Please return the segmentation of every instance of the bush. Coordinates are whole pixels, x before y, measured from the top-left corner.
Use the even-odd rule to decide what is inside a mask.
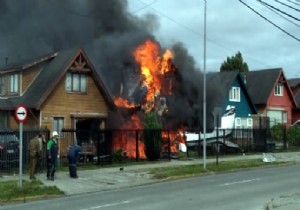
[[[121,149],[117,149],[119,150],[114,151],[113,156],[113,161],[119,162],[123,161],[123,157],[124,159],[123,154],[123,150]]]
[[[300,146],[300,126],[298,125],[294,125],[296,126],[292,126],[288,128],[287,133],[287,139],[289,144],[296,146]]]
[[[154,112],[151,112],[146,114],[144,124],[144,132],[143,136],[145,147],[145,153],[148,160],[156,160],[160,158],[160,155],[162,143],[162,139],[161,132],[162,126]]]
[[[284,130],[282,126],[283,125],[277,124],[279,125],[275,125],[271,127],[271,136],[273,140],[279,142],[279,141],[283,141],[284,137]]]

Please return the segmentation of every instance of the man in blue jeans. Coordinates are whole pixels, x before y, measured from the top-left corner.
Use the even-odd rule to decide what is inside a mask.
[[[77,173],[77,168],[76,164],[79,159],[81,150],[81,147],[77,145],[71,145],[68,151],[69,170],[69,174],[71,178],[78,178]]]

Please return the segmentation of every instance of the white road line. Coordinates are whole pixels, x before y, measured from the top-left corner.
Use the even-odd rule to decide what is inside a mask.
[[[120,205],[127,204],[131,202],[129,201],[121,201],[123,202],[111,203],[99,206],[89,207],[91,208],[81,209],[84,210],[89,210],[98,209],[102,208],[115,206]]]
[[[260,178],[256,178],[256,179],[243,180],[239,181],[226,183],[218,185],[219,186],[221,187],[228,186],[236,184],[240,184],[256,181],[260,181],[261,179]]]

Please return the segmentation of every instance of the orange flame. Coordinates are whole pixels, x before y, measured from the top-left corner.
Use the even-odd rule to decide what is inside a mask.
[[[145,102],[142,107],[144,108],[145,112],[151,111],[155,105],[155,97],[162,92],[167,92],[163,89],[168,89],[167,94],[171,94],[172,87],[172,80],[168,81],[168,84],[163,84],[165,75],[173,70],[171,64],[171,60],[173,59],[173,55],[170,50],[166,50],[162,56],[160,54],[160,48],[158,44],[149,39],[135,49],[133,53],[134,59],[140,66],[140,71],[143,78],[143,83],[147,88],[147,94]],[[114,150],[121,149],[125,152],[127,157],[133,158],[137,155],[141,158],[146,158],[145,151],[145,146],[143,142],[139,141],[141,138],[142,132],[132,131],[138,129],[143,130],[143,124],[137,114],[133,114],[127,122],[122,126],[120,131],[114,134]],[[176,131],[170,133],[162,132],[163,141],[170,140],[171,152],[178,152],[178,144],[181,140]],[[137,106],[120,97],[114,100],[117,106],[127,108],[133,108]],[[162,152],[166,151],[166,144],[163,145]],[[138,148],[135,147],[138,139]]]
[[[135,104],[131,103],[125,99],[120,97],[114,99],[114,104],[115,102],[116,106],[120,107],[129,108],[134,108],[136,107]]]
[[[154,105],[154,97],[160,93],[162,86],[162,78],[165,73],[169,71],[170,67],[169,60],[173,58],[171,51],[167,50],[161,58],[159,51],[160,49],[158,44],[150,40],[146,40],[146,42],[137,47],[133,54],[136,61],[140,66],[141,73],[144,77],[143,83],[147,88],[148,92],[146,98],[146,103],[149,103],[146,111],[150,111]]]

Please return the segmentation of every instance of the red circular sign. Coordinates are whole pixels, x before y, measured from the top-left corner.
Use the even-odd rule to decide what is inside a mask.
[[[21,105],[20,105],[16,108],[15,112],[15,116],[17,120],[19,123],[23,123],[27,118],[27,113],[28,115],[27,110],[27,108],[25,106]]]

